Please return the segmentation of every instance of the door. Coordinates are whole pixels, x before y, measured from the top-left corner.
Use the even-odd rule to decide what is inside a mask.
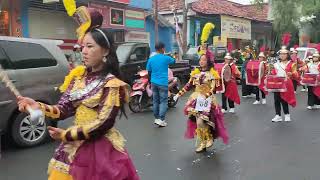
[[[23,96],[27,96],[37,100],[44,100],[49,103],[50,96],[54,91],[57,73],[56,69],[58,64],[54,57],[42,46],[38,44],[32,43],[9,41],[2,41],[1,44],[15,71],[17,89],[20,91]]]
[[[0,135],[6,126],[8,121],[12,114],[12,112],[16,106],[16,98],[14,95],[6,86],[1,80],[0,83],[0,117],[1,115],[0,122]],[[6,74],[8,74],[10,80],[15,84],[16,84],[16,79],[17,79],[15,71],[12,69],[12,65],[8,59],[8,58],[1,47],[0,48],[0,63]]]

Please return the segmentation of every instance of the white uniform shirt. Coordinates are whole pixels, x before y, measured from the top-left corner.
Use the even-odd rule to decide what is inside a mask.
[[[277,74],[275,74],[279,77],[284,77],[288,76],[286,74],[286,68],[287,66],[290,62],[289,61],[285,64],[281,62],[278,62],[274,64],[274,68],[275,68]]]
[[[319,62],[315,63],[309,63],[308,68],[309,68],[309,72],[312,74],[319,74],[319,69],[318,71],[319,63]]]

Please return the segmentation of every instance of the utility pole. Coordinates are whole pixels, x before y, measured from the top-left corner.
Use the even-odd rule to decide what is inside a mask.
[[[153,0],[154,2],[154,12],[155,26],[155,44],[159,42],[158,31],[158,0]]]
[[[189,5],[189,4],[190,3],[186,4],[186,0],[182,0],[183,8],[183,19],[182,34],[182,46],[183,54],[186,53],[187,49],[187,26],[188,22],[187,21],[187,17]]]

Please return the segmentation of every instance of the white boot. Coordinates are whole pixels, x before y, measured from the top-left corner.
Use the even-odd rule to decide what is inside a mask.
[[[285,117],[285,122],[290,122],[291,121],[290,114],[286,114]]]
[[[224,114],[227,112],[225,111],[227,110],[223,109],[220,111]]]
[[[313,106],[307,106],[308,111],[309,110],[312,110],[313,108]]]
[[[266,104],[266,99],[262,99],[262,104]]]
[[[272,122],[281,122],[282,121],[282,117],[278,115],[276,115],[272,120]]]
[[[236,109],[232,108],[228,111],[231,113],[235,113],[235,110]]]
[[[320,105],[315,105],[316,110],[317,109],[320,109]]]
[[[256,100],[253,104],[253,105],[257,105],[260,104],[260,101]]]

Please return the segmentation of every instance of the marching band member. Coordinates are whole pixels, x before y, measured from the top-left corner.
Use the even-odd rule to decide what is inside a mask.
[[[295,65],[297,69],[296,69],[298,74],[297,76],[293,78],[294,89],[295,93],[296,93],[298,85],[300,84],[301,78],[300,67],[302,67],[304,64],[304,62],[299,59],[297,55],[297,50],[294,48],[290,48],[290,57],[292,62],[296,64]],[[300,91],[304,91],[304,86],[303,89]]]
[[[320,56],[318,52],[317,52],[313,54],[313,60],[307,64],[305,71],[305,73],[308,73],[317,75],[318,80],[319,81],[315,80],[315,83],[319,83],[317,85],[313,86],[308,86],[308,104],[307,109],[311,110],[314,109],[320,109],[320,86],[319,82],[320,78],[319,79],[320,65]]]
[[[264,85],[264,83],[267,72],[267,60],[263,52],[260,52],[258,57],[260,62],[263,62],[264,74],[261,75],[261,78],[260,85],[256,87],[256,101],[252,104],[256,105],[261,103],[262,104],[266,104],[266,94],[268,94],[269,93],[265,90]],[[262,101],[260,103],[260,93],[258,92],[261,92],[262,97]]]
[[[222,112],[225,113],[227,112],[227,100],[230,109],[229,112],[231,113],[235,113],[235,107],[234,103],[239,104],[240,104],[240,98],[238,92],[236,79],[239,78],[240,78],[241,74],[236,65],[234,64],[232,56],[231,56],[228,52],[224,58],[225,60],[225,64],[227,64],[230,66],[231,70],[231,80],[228,82],[224,82],[225,84],[225,91],[226,92],[222,93]]]
[[[200,141],[195,151],[198,153],[206,150],[206,148],[210,148],[213,144],[214,139],[221,137],[226,144],[228,141],[228,136],[224,124],[223,114],[215,96],[214,96],[216,88],[219,84],[220,77],[217,71],[213,67],[213,60],[209,58],[212,57],[207,50],[206,54],[202,54],[199,61],[200,67],[193,70],[190,76],[190,80],[188,82],[184,87],[173,99],[176,100],[187,92],[194,88],[195,90],[191,95],[185,106],[184,113],[190,117],[187,123],[187,129],[185,133],[185,138],[194,138],[195,134]]]
[[[288,60],[290,59],[289,52],[286,48],[287,47],[283,47],[280,51],[280,61],[274,64],[274,68],[271,73],[276,76],[279,77],[285,77],[286,79],[285,85],[286,87],[286,92],[274,92],[274,102],[276,115],[272,120],[272,122],[280,122],[282,121],[281,112],[281,104],[283,109],[285,116],[285,121],[287,122],[291,121],[291,119],[289,111],[289,105],[293,106],[294,108],[296,105],[296,99],[294,91],[293,83],[292,82],[292,78],[298,75],[296,69],[293,62]]]

